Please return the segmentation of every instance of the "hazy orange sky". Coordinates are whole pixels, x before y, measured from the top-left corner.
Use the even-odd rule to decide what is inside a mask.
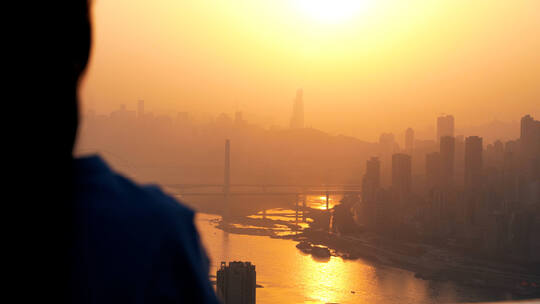
[[[196,116],[242,111],[249,121],[287,125],[292,111],[292,102],[297,88],[304,88],[306,125],[328,131],[373,140],[383,131],[399,132],[410,126],[419,129],[433,125],[438,114],[447,113],[455,115],[456,126],[481,124],[493,120],[516,121],[526,112],[540,119],[540,1],[477,0],[426,1],[378,0],[250,0],[93,0],[94,40],[91,61],[81,93],[84,108],[106,114],[124,104],[135,110],[137,99],[145,99],[147,110],[172,115],[179,111],[187,111]]]

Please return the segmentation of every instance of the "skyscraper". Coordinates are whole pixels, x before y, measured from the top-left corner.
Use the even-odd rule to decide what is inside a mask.
[[[373,181],[373,185],[378,188],[380,187],[380,162],[378,157],[372,157],[367,161],[366,162],[366,177]]]
[[[441,175],[442,171],[441,156],[439,152],[433,152],[426,155],[426,183],[427,191],[429,192],[435,188],[439,188],[441,185]]]
[[[407,153],[412,154],[413,150],[414,142],[414,131],[412,128],[408,128],[405,133],[405,148]]]
[[[401,153],[397,153],[392,155],[392,185],[393,191],[401,197],[410,194],[411,190],[411,182],[412,178],[411,165],[411,156]]]
[[[449,187],[453,185],[454,172],[455,164],[455,141],[454,137],[448,136],[442,136],[440,139],[440,146],[441,168],[441,180],[442,186]]]
[[[466,190],[477,190],[481,187],[482,183],[483,157],[483,145],[482,138],[477,136],[471,136],[466,138],[465,143],[465,186]]]
[[[391,172],[392,154],[399,152],[399,145],[395,142],[395,138],[393,133],[381,133],[379,140],[379,145],[378,149],[380,154],[381,162],[381,184],[384,188],[391,184]]]
[[[454,135],[454,117],[451,115],[447,115],[445,116],[441,116],[437,118],[437,141],[438,141],[444,136],[449,136],[453,137]]]
[[[293,111],[290,123],[290,128],[293,129],[304,128],[304,112],[303,95],[303,91],[302,89],[298,89],[296,93],[296,98],[295,98],[293,107]]]
[[[535,120],[532,116],[528,115],[521,118],[521,125],[520,142],[522,151],[524,155],[523,156],[527,158],[531,158],[540,155],[540,121]]]
[[[362,193],[364,202],[371,202],[376,199],[376,195],[380,187],[380,162],[378,157],[373,157],[366,161],[366,172],[364,176],[363,181]]]

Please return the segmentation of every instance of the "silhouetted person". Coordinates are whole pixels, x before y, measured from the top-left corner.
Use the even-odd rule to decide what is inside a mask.
[[[89,58],[91,42],[91,27],[87,0],[72,0],[28,5],[28,11],[22,12],[20,23],[32,23],[31,28],[20,37],[31,45],[20,69],[22,77],[13,76],[23,88],[15,101],[26,106],[25,112],[15,113],[20,119],[10,132],[17,138],[7,144],[16,156],[6,159],[18,166],[9,177],[15,184],[13,189],[8,189],[9,201],[20,210],[9,214],[17,219],[12,234],[18,233],[15,242],[6,249],[17,253],[16,273],[8,278],[24,288],[13,302],[26,302],[29,297],[37,297],[41,302],[62,303],[218,303],[208,277],[208,259],[201,245],[198,233],[194,225],[194,213],[154,186],[140,186],[114,172],[98,156],[76,159],[72,155],[78,124],[77,89]],[[30,11],[39,13],[36,18],[30,17]],[[32,68],[25,70],[26,64]]]

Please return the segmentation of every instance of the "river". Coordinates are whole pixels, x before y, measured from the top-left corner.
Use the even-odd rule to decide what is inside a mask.
[[[264,287],[257,289],[257,303],[382,303],[441,303],[487,301],[507,299],[507,295],[496,291],[469,287],[449,282],[437,282],[421,280],[414,277],[414,273],[406,270],[386,266],[362,259],[351,261],[332,256],[329,260],[324,262],[315,260],[311,255],[305,255],[295,247],[296,242],[291,240],[277,239],[264,236],[242,235],[228,233],[214,227],[220,216],[201,213],[195,219],[204,245],[211,260],[211,274],[215,274],[221,261],[249,261],[256,265],[257,283]]]

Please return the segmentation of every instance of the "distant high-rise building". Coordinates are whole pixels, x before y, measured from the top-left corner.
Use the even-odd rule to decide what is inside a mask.
[[[521,122],[520,142],[523,155],[525,158],[529,158],[538,157],[540,154],[540,121],[535,120],[532,116],[528,115],[522,117]]]
[[[532,116],[528,115],[522,117],[521,121],[520,147],[520,165],[524,180],[523,182],[530,185],[528,185],[523,188],[530,187],[538,187],[538,180],[540,180],[540,121],[535,120]],[[524,190],[523,196],[530,196],[530,193],[535,192],[532,190]],[[536,180],[537,186],[530,184],[535,182]]]
[[[380,162],[378,157],[373,157],[366,161],[366,172],[363,179],[363,184],[362,193],[364,202],[371,202],[376,199],[376,195],[380,187]]]
[[[453,185],[454,172],[455,164],[455,141],[454,137],[448,136],[442,136],[440,139],[440,147],[441,167],[441,171],[442,185],[449,187]]]
[[[377,188],[381,187],[380,186],[380,162],[378,157],[372,157],[367,161],[366,162],[366,177],[373,181],[373,185]]]
[[[453,137],[454,135],[454,117],[451,115],[447,115],[445,116],[441,116],[437,118],[437,141],[438,141],[444,136],[449,136]]]
[[[438,152],[433,152],[426,155],[426,184],[428,192],[435,188],[439,188],[442,184],[441,180],[442,170],[441,154]]]
[[[144,102],[144,100],[138,100],[137,117],[139,118],[143,118],[144,114],[145,107]]]
[[[414,131],[412,128],[408,128],[405,133],[405,148],[407,153],[412,154],[413,150],[414,142]]]
[[[510,141],[505,144],[504,156],[502,165],[503,175],[503,197],[505,204],[506,209],[509,210],[515,203],[519,201],[519,197],[518,193],[519,187],[519,176],[517,173],[518,167],[517,162],[517,158],[515,154],[515,149],[516,141]]]
[[[528,115],[525,116],[521,118],[520,140],[528,140],[532,137],[533,138],[539,136],[538,133],[540,130],[540,121],[535,120],[532,116]]]
[[[392,155],[392,187],[395,192],[401,196],[410,194],[411,190],[412,171],[411,170],[411,156],[401,153],[397,153]]]
[[[231,262],[227,266],[225,262],[221,262],[220,269],[218,269],[216,279],[216,288],[217,294],[223,304],[256,304],[256,276],[255,265],[253,265],[249,262]]]
[[[293,129],[304,128],[304,112],[303,95],[303,91],[302,89],[298,89],[296,93],[296,97],[294,101],[292,117],[291,116],[290,127]]]
[[[399,145],[395,142],[395,138],[393,133],[381,133],[379,140],[379,145],[378,149],[381,160],[381,184],[384,188],[391,184],[391,172],[392,154],[399,152]]]
[[[481,187],[482,183],[483,157],[483,145],[482,138],[477,136],[471,136],[466,138],[465,143],[465,188],[468,190],[477,190]]]
[[[498,140],[496,141],[495,141],[493,145],[494,147],[494,159],[495,163],[499,168],[502,164],[504,159],[504,145],[502,141]]]

